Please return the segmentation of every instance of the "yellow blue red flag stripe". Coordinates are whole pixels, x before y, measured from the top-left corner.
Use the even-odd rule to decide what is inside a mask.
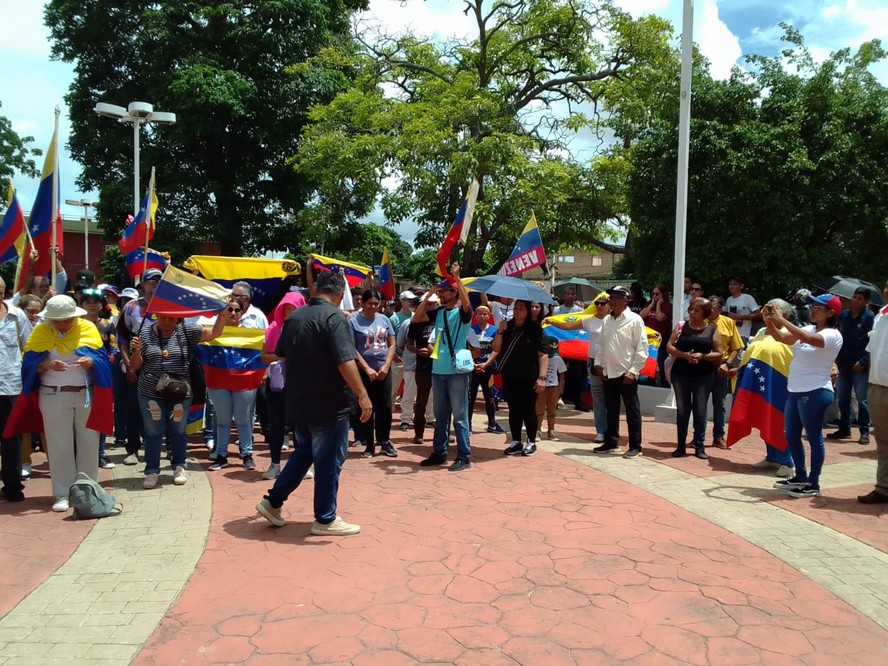
[[[204,369],[207,388],[243,391],[258,388],[263,381],[267,365],[260,360],[266,332],[260,329],[250,329],[238,327],[225,327],[221,336],[211,341],[199,344],[197,348],[198,358]]]

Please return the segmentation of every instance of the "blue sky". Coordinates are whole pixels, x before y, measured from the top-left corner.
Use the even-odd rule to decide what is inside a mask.
[[[779,21],[787,21],[800,30],[816,57],[821,58],[844,46],[854,47],[867,40],[888,35],[888,0],[695,0],[694,38],[711,62],[714,76],[726,76],[732,65],[741,63],[743,54],[777,55],[781,49]],[[61,107],[61,198],[92,198],[98,194],[78,192],[74,182],[80,168],[70,158],[64,148],[69,128],[63,97],[73,77],[73,66],[49,60],[48,30],[42,24],[42,3],[32,0],[0,0],[0,16],[7,17],[0,25],[0,80],[4,83],[0,97],[0,115],[6,116],[20,135],[31,135],[36,139],[34,145],[45,150],[51,138],[55,104]],[[423,34],[439,34],[444,37],[468,34],[471,26],[462,12],[463,3],[458,0],[371,0],[368,18],[383,24],[391,33],[407,30]],[[653,13],[664,17],[680,28],[683,0],[614,0],[633,15]],[[15,181],[23,207],[29,209],[37,188],[37,182],[19,176]],[[129,126],[120,126],[121,150],[132,153],[132,134]],[[883,62],[874,70],[882,81],[888,82],[888,63]],[[411,243],[415,229],[406,223],[398,230]],[[67,215],[80,215],[83,211],[63,204],[62,212]],[[124,104],[129,100],[104,100]],[[380,214],[370,217],[382,223]],[[113,122],[97,118],[95,122]]]

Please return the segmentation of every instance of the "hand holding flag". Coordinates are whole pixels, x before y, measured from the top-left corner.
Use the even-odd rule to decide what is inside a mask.
[[[466,197],[459,210],[453,224],[449,230],[437,254],[437,266],[436,271],[440,276],[448,279],[452,277],[447,270],[447,265],[457,244],[464,245],[469,232],[474,212],[475,205],[480,185],[477,179],[473,179]]]

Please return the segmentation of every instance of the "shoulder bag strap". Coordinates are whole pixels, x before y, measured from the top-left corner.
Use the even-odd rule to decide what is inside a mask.
[[[454,368],[456,367],[455,355],[455,351],[447,319],[447,312],[445,308],[443,315],[443,326],[448,342],[449,351]],[[461,318],[460,317],[457,329],[457,336],[462,324]]]
[[[500,372],[505,365],[520,338],[524,332],[523,330],[517,333],[510,342],[509,346],[506,351],[501,360],[498,359],[498,368]]]

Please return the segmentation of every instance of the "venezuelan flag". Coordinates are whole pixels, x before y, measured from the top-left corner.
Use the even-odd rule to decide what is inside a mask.
[[[230,291],[214,283],[177,268],[169,264],[166,269],[146,310],[146,314],[154,314],[181,317],[220,312],[225,308]]]
[[[500,269],[497,274],[504,276],[514,276],[519,275],[535,267],[546,264],[547,260],[541,237],[533,212],[530,219],[525,227],[512,252]]]
[[[51,349],[58,346],[63,353],[72,350],[77,355],[91,358],[93,362],[92,368],[93,384],[90,397],[90,413],[86,424],[88,428],[109,435],[113,434],[113,398],[111,366],[107,353],[102,349],[102,342],[95,325],[84,319],[77,319],[73,327],[61,339],[49,324],[43,323],[36,327],[27,342],[22,360],[22,393],[17,397],[3,431],[4,438],[30,432],[41,432],[45,430],[39,406],[39,391],[41,383],[38,367],[49,355]]]
[[[143,200],[139,211],[135,218],[126,226],[118,243],[119,248],[122,253],[127,255],[146,245],[154,236],[155,218],[159,203],[154,187],[154,178],[152,170],[152,178],[149,184],[149,192]],[[150,215],[148,212],[150,200]]]
[[[299,264],[293,260],[193,255],[186,262],[186,267],[192,270],[198,270],[203,277],[230,289],[237,281],[244,281],[250,284],[253,290],[253,298],[251,303],[261,310],[268,312],[275,306],[281,297],[282,280],[291,275],[297,275],[301,272]]]
[[[0,225],[0,263],[17,260],[23,254],[26,242],[25,223],[23,211],[17,198],[15,189],[10,181],[8,188],[7,210]]]
[[[784,432],[784,409],[788,394],[787,382],[793,349],[768,335],[750,342],[739,370],[729,420],[726,442],[729,447],[749,434],[755,427],[767,443],[781,450],[785,450],[787,445]]]
[[[644,367],[642,369],[640,374],[652,378],[656,377],[659,351],[662,341],[660,333],[646,326],[645,331],[648,343],[648,357]]]
[[[57,126],[46,154],[38,191],[31,212],[29,227],[31,238],[38,253],[38,258],[34,269],[36,275],[46,275],[52,271],[52,254],[50,250],[52,243],[52,232],[53,220],[56,225],[56,242],[61,252],[61,246],[63,238],[59,208],[58,167],[58,153],[57,149],[58,135],[58,130]]]
[[[258,388],[263,381],[267,365],[260,360],[265,337],[265,330],[236,327],[225,327],[221,336],[211,341],[199,344],[197,348],[198,358],[204,369],[207,388],[222,389],[233,391],[244,391]]]
[[[205,414],[205,404],[198,404],[196,405],[192,405],[188,414],[186,426],[186,435],[194,435],[202,433]]]
[[[152,249],[148,248],[147,253],[147,264],[145,258],[145,249],[140,247],[124,256],[127,273],[133,278],[145,272],[145,270],[152,268],[164,271],[169,263],[168,258],[168,253],[162,253]]]
[[[310,255],[313,268],[317,270],[332,271],[338,271],[343,274],[349,287],[354,287],[359,285],[366,280],[371,270],[367,267],[342,261],[338,259],[323,256],[316,254]]]
[[[466,196],[457,214],[453,224],[447,233],[437,254],[437,263],[436,272],[443,278],[451,278],[448,270],[454,248],[459,244],[465,243],[473,217],[475,204],[480,187],[478,180],[473,179]]]
[[[393,276],[389,254],[386,247],[382,256],[379,280],[379,290],[388,301],[393,301],[395,298],[395,289]]]

